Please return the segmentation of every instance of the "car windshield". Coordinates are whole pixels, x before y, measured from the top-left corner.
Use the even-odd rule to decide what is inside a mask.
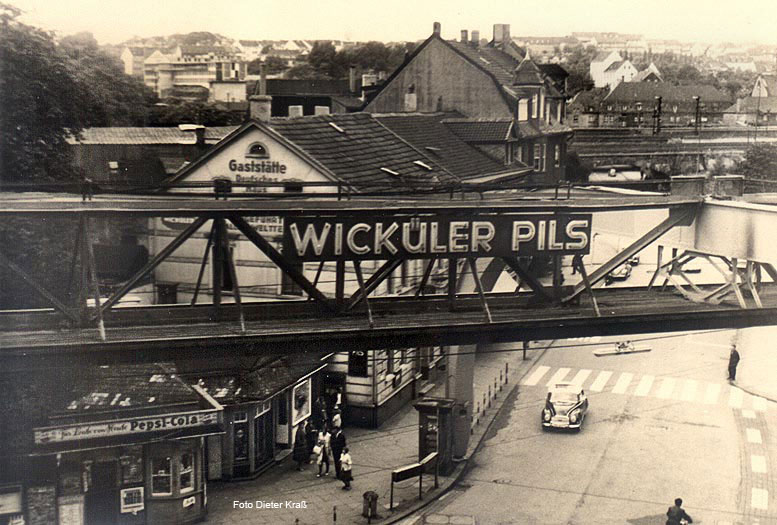
[[[572,392],[561,392],[554,392],[551,397],[551,401],[554,403],[565,404],[570,404],[578,402],[578,395]]]

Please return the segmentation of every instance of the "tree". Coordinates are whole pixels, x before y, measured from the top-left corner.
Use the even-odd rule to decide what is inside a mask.
[[[595,86],[590,75],[590,63],[596,55],[596,49],[592,46],[585,47],[580,44],[571,48],[564,64],[565,69],[570,73],[567,82],[568,96],[573,96],[580,91],[591,89]]]
[[[266,69],[266,73],[272,75],[284,72],[289,69],[286,61],[280,57],[276,56],[269,56],[263,61],[258,58],[248,63],[247,68],[247,73],[253,75],[260,74],[262,64],[264,64]]]
[[[215,105],[201,102],[173,101],[168,103],[156,105],[149,116],[149,125],[154,126],[176,126],[180,124],[200,124],[206,126],[223,126],[240,124],[243,120],[243,115],[221,109]]]
[[[750,146],[747,150],[744,158],[736,167],[735,172],[745,176],[745,187],[747,192],[774,192],[777,187],[777,145],[769,143],[757,143]]]

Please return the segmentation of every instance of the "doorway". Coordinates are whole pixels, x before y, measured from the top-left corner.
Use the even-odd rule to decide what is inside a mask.
[[[116,461],[98,462],[91,465],[91,483],[85,496],[85,525],[113,525],[117,521],[119,506],[119,497],[117,485],[118,464]]]

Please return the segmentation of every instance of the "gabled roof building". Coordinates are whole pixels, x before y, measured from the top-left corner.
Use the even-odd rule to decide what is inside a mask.
[[[517,139],[508,153],[510,158],[533,167],[535,171],[533,178],[538,181],[551,182],[563,179],[566,142],[570,129],[564,125],[565,115],[565,94],[558,89],[563,83],[555,70],[554,78],[544,73],[515,43],[509,35],[509,25],[495,24],[493,39],[487,44],[482,44],[479,31],[462,31],[460,40],[446,40],[442,38],[439,24],[435,24],[433,32],[384,83],[366,105],[364,110],[378,113],[455,111],[468,118],[514,121]]]

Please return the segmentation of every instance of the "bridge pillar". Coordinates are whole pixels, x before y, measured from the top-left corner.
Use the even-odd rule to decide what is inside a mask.
[[[448,364],[446,374],[446,396],[455,400],[454,413],[454,422],[453,457],[460,458],[465,456],[469,442],[472,417],[473,403],[475,355],[479,345],[448,346]]]

